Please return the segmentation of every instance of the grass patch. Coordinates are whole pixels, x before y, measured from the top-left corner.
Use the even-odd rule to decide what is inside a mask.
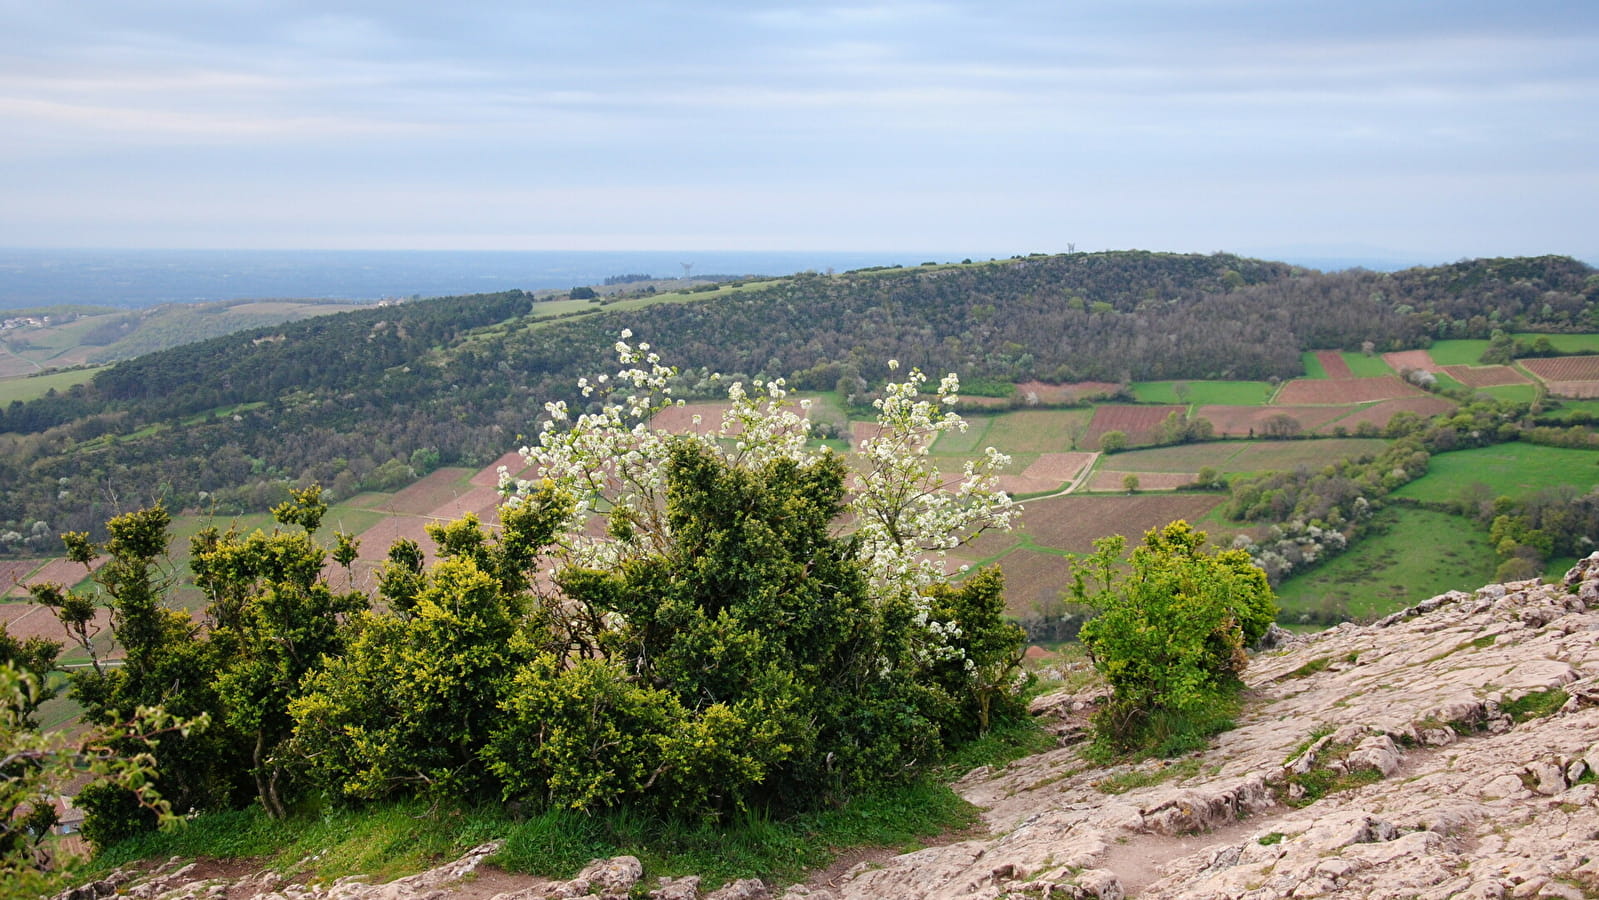
[[[1301,360],[1305,370],[1305,378],[1312,379],[1325,379],[1329,377],[1325,369],[1314,351],[1303,351],[1301,355]]]
[[[1206,466],[1214,467],[1222,474],[1248,473],[1292,469],[1302,465],[1319,468],[1344,459],[1376,454],[1386,447],[1387,442],[1381,439],[1345,438],[1276,441],[1266,440],[1226,440],[1133,450],[1116,454],[1113,458],[1118,470],[1149,472],[1195,472]]]
[[[1380,356],[1367,356],[1361,352],[1341,352],[1341,356],[1355,377],[1377,377],[1397,374]]]
[[[1274,388],[1269,383],[1258,381],[1154,381],[1131,383],[1130,388],[1135,398],[1140,402],[1168,405],[1185,404],[1239,406],[1263,406],[1269,401]]]
[[[1262,846],[1271,846],[1279,843],[1287,836],[1280,832],[1271,832],[1257,839],[1257,843]]]
[[[1559,687],[1548,690],[1530,693],[1500,704],[1500,710],[1518,724],[1532,719],[1550,716],[1559,710],[1569,698],[1568,693]]]
[[[1438,454],[1431,458],[1427,475],[1395,490],[1393,496],[1428,502],[1447,502],[1458,498],[1466,487],[1479,483],[1487,485],[1493,494],[1520,498],[1541,489],[1569,484],[1584,492],[1599,485],[1599,451],[1553,447],[1517,442]]]
[[[1545,416],[1559,419],[1563,419],[1579,413],[1594,416],[1599,416],[1599,400],[1587,399],[1551,398],[1546,404]]]
[[[36,375],[18,376],[0,379],[0,405],[8,405],[13,402],[26,402],[43,397],[52,390],[64,392],[74,385],[87,383],[102,367],[56,371]]]
[[[751,811],[716,823],[655,818],[621,810],[590,814],[558,809],[525,816],[498,802],[475,807],[432,807],[416,802],[305,810],[285,822],[269,820],[258,808],[200,815],[175,831],[147,835],[113,846],[90,862],[77,864],[60,883],[89,879],[136,860],[173,857],[258,858],[263,867],[325,883],[351,875],[364,875],[375,884],[440,864],[490,840],[506,841],[493,863],[509,871],[567,879],[590,860],[626,854],[640,857],[650,881],[659,876],[701,875],[708,889],[737,878],[758,877],[778,882],[795,880],[809,869],[826,865],[841,850],[865,846],[910,850],[949,831],[970,828],[979,821],[978,811],[952,791],[943,780],[980,765],[997,765],[1053,747],[1056,741],[1029,719],[996,729],[920,778],[854,798],[848,804],[779,819]]]
[[[1119,795],[1134,789],[1159,784],[1174,779],[1179,780],[1195,776],[1202,770],[1202,759],[1196,756],[1177,762],[1162,763],[1151,769],[1133,770],[1099,780],[1093,784],[1102,794]]]
[[[1300,679],[1305,678],[1325,670],[1333,663],[1333,657],[1318,657],[1309,661],[1283,676],[1284,679]]]
[[[1051,452],[1069,452],[1077,449],[1086,433],[1093,414],[1092,408],[1060,410],[1016,410],[989,417],[988,426],[982,433],[978,442],[973,443],[962,453],[979,454],[982,448],[991,445],[1008,454]],[[945,452],[944,436],[941,436],[935,448],[940,453]],[[1022,467],[1014,464],[1009,471],[1020,472]],[[978,430],[975,421],[968,433]]]
[[[1483,352],[1488,348],[1488,340],[1470,339],[1468,340],[1449,340],[1435,341],[1427,350],[1435,363],[1442,366],[1459,365],[1478,365]]]
[[[1533,384],[1508,384],[1474,389],[1476,393],[1489,395],[1495,399],[1530,403],[1537,398],[1539,391],[1538,386]]]
[[[1529,343],[1541,338],[1547,338],[1557,350],[1567,354],[1592,354],[1599,353],[1599,334],[1552,334],[1518,333],[1513,335],[1515,339]]]
[[[1496,562],[1485,528],[1469,519],[1424,509],[1393,506],[1376,514],[1366,536],[1352,545],[1346,552],[1307,572],[1288,578],[1276,589],[1281,612],[1278,619],[1286,624],[1329,624],[1343,617],[1366,619],[1387,615],[1420,600],[1468,584],[1483,584],[1493,581]]]
[[[1280,801],[1293,808],[1304,808],[1331,794],[1375,783],[1384,777],[1376,768],[1365,767],[1349,770],[1336,764],[1343,762],[1355,748],[1352,744],[1330,742],[1319,750],[1314,766],[1304,773],[1290,775],[1283,784],[1275,788]],[[1328,726],[1318,730],[1288,757],[1288,762],[1296,759],[1318,740],[1333,730]]]

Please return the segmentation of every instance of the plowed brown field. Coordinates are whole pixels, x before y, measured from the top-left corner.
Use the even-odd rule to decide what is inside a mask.
[[[517,450],[507,453],[480,471],[470,479],[470,483],[475,486],[498,488],[498,469],[503,466],[512,477],[527,477],[523,474],[528,468],[525,461]]]
[[[32,580],[27,577],[44,563],[44,560],[34,559],[8,560],[0,561],[0,597],[15,596],[26,596],[26,591],[22,586]]]
[[[1380,428],[1386,426],[1395,415],[1403,411],[1413,412],[1425,418],[1447,412],[1455,408],[1455,404],[1443,398],[1430,395],[1416,396],[1380,402],[1358,410],[1339,419],[1330,426],[1320,428],[1324,433],[1340,426],[1352,432],[1363,422],[1369,422]]]
[[[1136,540],[1148,529],[1162,526],[1176,519],[1198,520],[1225,499],[1216,494],[1125,496],[1072,494],[1028,502],[1019,528],[1030,534],[1037,544],[1074,552],[1092,551],[1092,541],[1109,533],[1120,532]]]
[[[1117,430],[1126,433],[1130,445],[1149,443],[1153,438],[1153,430],[1173,412],[1184,413],[1186,408],[1179,406],[1156,406],[1104,405],[1096,408],[1094,416],[1090,424],[1087,442],[1096,448],[1100,436],[1109,431]]]
[[[482,474],[458,468],[441,468],[393,495],[383,509],[403,514],[426,515],[441,506],[452,501],[470,489],[462,487],[462,481]]]
[[[1434,362],[1427,350],[1411,350],[1381,354],[1383,360],[1398,373],[1408,369],[1428,371],[1437,374],[1445,371],[1445,367],[1441,366]]]
[[[1468,387],[1478,388],[1502,385],[1531,383],[1529,379],[1510,366],[1460,366],[1445,366],[1445,372]]]
[[[1354,377],[1353,373],[1348,364],[1338,351],[1324,351],[1316,351],[1316,357],[1329,379],[1346,379]]]
[[[1019,475],[1001,475],[998,480],[998,488],[1013,494],[1027,494],[1055,490],[1078,477],[1084,467],[1092,461],[1094,454],[1083,452],[1069,453],[1043,453]]]
[[[1576,399],[1586,399],[1599,398],[1599,381],[1553,381],[1545,383],[1550,394],[1557,396]]]
[[[1031,394],[1035,395],[1041,404],[1051,404],[1070,403],[1111,396],[1121,389],[1119,384],[1104,382],[1083,382],[1059,385],[1052,385],[1034,381],[1017,384],[1016,395],[1024,398]]]
[[[1552,358],[1519,360],[1520,364],[1539,378],[1549,382],[1570,382],[1599,381],[1599,356],[1573,356]]]
[[[1094,474],[1088,489],[1094,492],[1125,492],[1124,480],[1127,475],[1132,474],[1138,478],[1140,491],[1156,491],[1173,490],[1184,485],[1193,483],[1197,477],[1197,473],[1186,473],[1122,471],[1099,469]]]
[[[1348,378],[1336,380],[1312,379],[1296,379],[1283,386],[1274,402],[1283,405],[1316,404],[1348,404],[1426,395],[1421,389],[1405,383],[1395,375],[1363,378]]]
[[[1204,406],[1199,409],[1198,416],[1211,422],[1217,434],[1231,436],[1262,435],[1265,421],[1277,415],[1285,414],[1298,421],[1304,430],[1313,431],[1349,412],[1352,406],[1254,406],[1250,407],[1232,406]]]

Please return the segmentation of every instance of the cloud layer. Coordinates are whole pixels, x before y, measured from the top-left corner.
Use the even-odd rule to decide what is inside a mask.
[[[1591,211],[1599,205],[1599,6],[1577,3],[1176,1],[797,4],[696,2],[555,4],[170,0],[140,3],[0,0],[7,33],[0,40],[0,246],[922,249],[978,254],[1103,247],[1244,251],[1360,244],[1440,257],[1558,251],[1599,258]]]

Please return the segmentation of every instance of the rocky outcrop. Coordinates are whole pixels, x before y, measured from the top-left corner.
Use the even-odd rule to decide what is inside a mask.
[[[1599,891],[1599,556],[1595,553],[1554,586],[1528,581],[1440,595],[1366,627],[1348,624],[1308,637],[1279,637],[1280,648],[1260,653],[1250,665],[1244,715],[1202,754],[1105,768],[1092,766],[1080,755],[1086,715],[1098,698],[1092,694],[1042,697],[1034,711],[1050,718],[1061,747],[999,768],[973,771],[955,787],[982,812],[989,835],[860,865],[832,881],[792,886],[782,896],[790,900],[1100,898],[1276,900],[1293,897],[1581,897]],[[262,897],[283,900],[418,900],[423,898],[650,897],[685,900],[702,894],[697,879],[662,879],[646,891],[637,859],[600,860],[568,882],[460,881],[494,850],[490,844],[443,868],[379,886],[354,879],[326,886],[206,882],[174,868],[140,885],[119,881],[108,891],[153,900]],[[708,895],[723,900],[770,896],[761,882],[738,882]]]

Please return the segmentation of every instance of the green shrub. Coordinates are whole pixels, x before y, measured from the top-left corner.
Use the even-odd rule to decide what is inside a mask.
[[[1180,520],[1158,530],[1151,530],[1122,566],[1125,539],[1118,536],[1097,541],[1096,553],[1078,562],[1074,576],[1073,597],[1099,612],[1082,629],[1080,638],[1113,689],[1113,696],[1095,717],[1096,741],[1109,752],[1139,750],[1170,754],[1194,748],[1208,735],[1229,726],[1247,657],[1243,649],[1263,636],[1276,614],[1275,600],[1264,574],[1242,550],[1203,551],[1206,536]]]

